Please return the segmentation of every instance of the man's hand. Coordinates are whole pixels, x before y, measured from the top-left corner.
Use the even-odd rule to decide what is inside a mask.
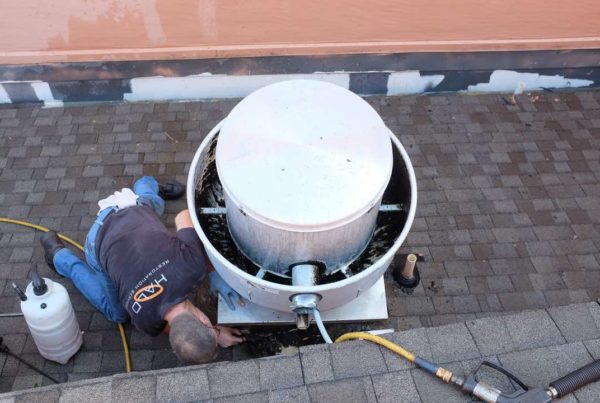
[[[208,273],[210,284],[211,292],[215,295],[220,294],[227,304],[232,311],[236,309],[234,301],[237,301],[238,305],[243,307],[245,303],[242,297],[232,288],[228,285],[216,271],[212,271]]]
[[[216,325],[214,327],[218,332],[217,342],[219,346],[224,347],[228,347],[239,344],[245,340],[241,332],[237,329],[229,327]]]

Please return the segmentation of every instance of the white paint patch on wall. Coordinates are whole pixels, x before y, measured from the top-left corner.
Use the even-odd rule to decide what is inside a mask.
[[[11,103],[11,100],[7,93],[2,84],[0,84],[0,104]]]
[[[30,82],[31,86],[39,100],[44,102],[44,107],[62,107],[64,102],[55,99],[47,82],[37,81],[39,82]]]
[[[394,72],[389,75],[387,87],[387,95],[417,94],[432,90],[443,81],[445,75],[429,75],[421,76],[420,71],[405,71],[401,72]]]
[[[238,98],[243,97],[260,88],[276,82],[295,79],[307,79],[325,81],[349,89],[350,75],[346,73],[322,73],[318,74],[293,74],[240,76],[204,74],[184,77],[151,77],[135,78],[130,80],[131,92],[123,95],[125,101],[179,100],[211,99],[218,98]]]
[[[543,75],[536,73],[523,73],[514,71],[502,70],[496,70],[491,75],[488,83],[481,83],[474,85],[469,85],[466,92],[509,92],[518,91],[516,92],[541,90],[544,88],[573,88],[586,87],[595,83],[591,80],[579,79],[572,79],[557,75],[553,76]]]

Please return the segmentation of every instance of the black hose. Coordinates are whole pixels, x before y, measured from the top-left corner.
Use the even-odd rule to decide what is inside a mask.
[[[482,366],[487,366],[503,374],[507,377],[512,380],[519,385],[519,387],[525,391],[529,391],[529,387],[527,385],[514,375],[502,367],[489,361],[483,361],[480,365],[474,372],[474,374],[476,374]]]
[[[49,379],[55,383],[61,383],[60,381],[43,371],[39,369],[33,365],[12,352],[8,348],[3,342],[3,338],[0,336],[0,352],[4,353],[18,360],[33,370],[44,376]]]
[[[557,392],[557,397],[562,397],[592,382],[600,380],[600,360],[595,360],[595,361],[566,375],[561,378],[550,383],[550,386],[554,388]]]

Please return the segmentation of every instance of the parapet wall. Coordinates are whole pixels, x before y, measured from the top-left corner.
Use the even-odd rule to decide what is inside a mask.
[[[5,0],[2,4],[3,19],[0,40],[0,64],[30,64],[93,61],[164,60],[301,55],[385,53],[579,49],[599,48],[600,34],[597,22],[600,17],[600,3],[592,0],[557,1],[539,0],[522,1],[516,0],[463,0],[459,2],[403,0],[334,0],[330,1],[254,0],[245,1],[225,0],[63,0],[56,2],[33,0]]]
[[[598,81],[600,58],[600,2],[585,0],[562,1],[468,0],[459,2],[402,0],[382,1],[335,0],[331,1],[252,0],[243,2],[230,0],[114,0],[63,0],[59,3],[34,0],[7,0],[2,4],[3,23],[0,38],[0,103],[44,102],[48,106],[71,102],[129,100],[160,100],[240,97],[263,85],[279,80],[306,77],[332,81],[361,94],[403,94],[451,91],[523,91],[558,88],[594,87]]]

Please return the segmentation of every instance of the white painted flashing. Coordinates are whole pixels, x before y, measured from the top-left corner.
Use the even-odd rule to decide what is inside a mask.
[[[39,81],[4,81],[0,83],[0,104],[5,103],[13,103],[3,86],[3,84],[17,83],[22,84],[29,84],[34,92],[36,96],[38,101],[44,102],[44,107],[60,107],[64,106],[63,101],[55,99],[47,82]]]
[[[32,88],[36,95],[39,100],[44,102],[44,107],[63,107],[63,101],[54,99],[54,97],[52,93],[48,83],[40,81],[32,82],[31,83]]]
[[[267,75],[233,76],[229,75],[210,75],[210,73],[183,77],[147,77],[131,79],[131,93],[124,94],[124,100],[131,101],[178,100],[228,98],[239,98],[244,97],[258,89],[276,82],[297,79],[307,79],[325,81],[349,90],[350,77],[349,73],[293,74]]]
[[[11,102],[11,100],[7,93],[2,84],[0,84],[0,104],[10,104]]]
[[[590,80],[566,78],[559,75],[549,76],[536,73],[527,73],[505,70],[496,70],[491,75],[488,83],[481,83],[474,85],[469,85],[466,92],[514,92],[518,94],[524,91],[532,91],[541,90],[545,88],[559,89],[560,88],[578,88],[591,86],[594,82]]]
[[[445,76],[441,74],[423,76],[419,70],[395,71],[381,70],[383,71],[346,71],[318,72],[306,74],[238,75],[215,75],[209,72],[183,77],[140,77],[129,80],[131,92],[123,94],[123,101],[137,102],[142,101],[173,101],[242,98],[260,88],[276,82],[297,79],[308,79],[325,81],[350,90],[351,74],[388,73],[386,96],[428,93],[435,93],[437,87],[444,81]],[[558,75],[551,76],[534,73],[525,73],[507,70],[496,70],[490,76],[489,82],[470,85],[465,89],[457,92],[481,93],[486,92],[511,92],[517,95],[526,91],[537,91],[545,89],[578,88],[587,87],[594,84],[593,80],[569,78]],[[14,103],[3,84],[12,83],[29,84],[34,92],[38,100],[43,102],[45,107],[63,107],[63,101],[54,98],[49,83],[41,81],[2,81],[0,85],[0,104]]]
[[[443,80],[445,75],[429,75],[421,76],[420,71],[404,71],[402,72],[392,72],[389,76],[387,86],[387,95],[403,95],[423,93],[435,89]]]

